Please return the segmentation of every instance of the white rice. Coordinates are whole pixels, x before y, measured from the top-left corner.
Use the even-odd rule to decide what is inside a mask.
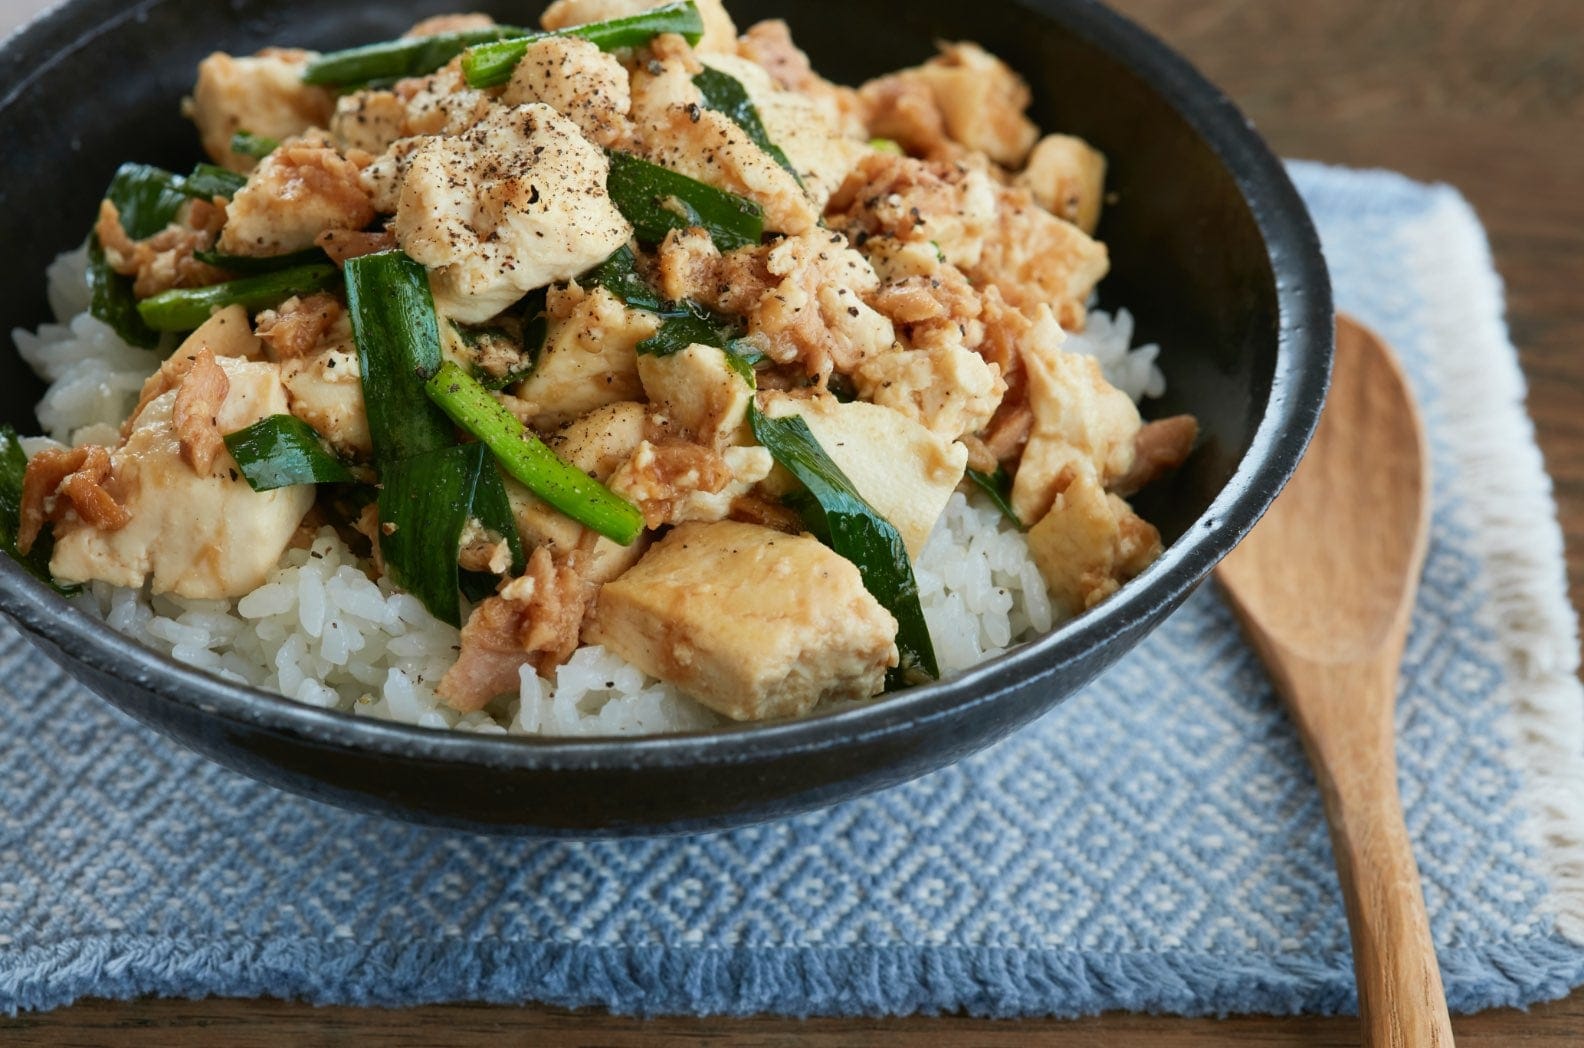
[[[94,582],[76,601],[114,628],[189,665],[315,706],[416,725],[481,732],[564,736],[653,734],[706,728],[722,722],[718,715],[598,646],[580,648],[549,682],[524,669],[518,694],[475,714],[459,715],[440,701],[433,688],[456,657],[459,635],[385,580],[375,583],[331,529],[325,528],[308,550],[289,550],[263,586],[236,601],[187,600]],[[981,496],[956,493],[915,566],[923,608],[943,674],[965,669],[1055,625],[1048,594],[1021,533]],[[50,385],[38,408],[39,421],[51,438],[64,443],[113,442],[145,379],[158,366],[159,355],[125,345],[110,328],[89,316],[83,250],[62,255],[48,270],[50,302],[59,323],[12,333],[19,353]],[[1114,316],[1092,311],[1087,332],[1071,336],[1066,347],[1098,357],[1110,381],[1136,398],[1164,391],[1155,345],[1131,349],[1133,318],[1121,310]],[[45,441],[23,441],[30,453]]]

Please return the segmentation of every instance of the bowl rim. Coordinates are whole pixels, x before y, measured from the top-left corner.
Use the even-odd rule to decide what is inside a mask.
[[[155,652],[76,608],[9,558],[0,556],[0,608],[22,628],[100,675],[130,681],[203,717],[361,753],[495,769],[557,771],[727,766],[875,742],[998,701],[1014,685],[1035,682],[1146,624],[1159,608],[1175,606],[1252,527],[1290,478],[1314,430],[1329,382],[1334,319],[1330,284],[1314,225],[1285,168],[1230,99],[1165,43],[1096,0],[1012,0],[1013,5],[1054,21],[1143,80],[1205,141],[1229,172],[1249,208],[1276,276],[1277,348],[1264,415],[1233,472],[1211,503],[1153,565],[1103,604],[1027,644],[947,679],[870,703],[784,722],[736,724],[702,731],[656,736],[534,737],[430,729],[312,707],[272,692],[224,680]],[[159,0],[124,6],[114,0],[65,0],[0,41],[0,67],[17,54],[51,53],[56,61]],[[84,34],[73,20],[81,7],[105,7],[106,18]],[[27,88],[29,75],[3,93],[2,108]],[[33,74],[55,62],[33,63]]]

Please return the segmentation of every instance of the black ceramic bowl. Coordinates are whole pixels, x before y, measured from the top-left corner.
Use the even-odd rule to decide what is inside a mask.
[[[937,39],[973,39],[1010,61],[1033,85],[1037,123],[1083,136],[1108,154],[1115,197],[1100,231],[1115,264],[1101,297],[1136,313],[1141,338],[1161,342],[1170,391],[1150,413],[1192,412],[1203,424],[1203,445],[1173,482],[1150,492],[1141,509],[1170,540],[1164,557],[1110,601],[1039,641],[951,679],[857,708],[791,723],[641,740],[543,741],[435,732],[326,712],[210,677],[123,639],[67,605],[5,558],[0,558],[0,607],[51,657],[122,710],[234,769],[326,801],[418,821],[495,832],[587,835],[698,830],[784,815],[904,781],[967,755],[1018,728],[1090,680],[1168,615],[1259,517],[1292,472],[1314,425],[1327,383],[1332,327],[1328,279],[1308,216],[1283,170],[1239,112],[1181,59],[1129,22],[1089,0],[917,0],[734,0],[729,7],[742,27],[764,17],[785,17],[821,72],[847,84],[924,59]],[[44,268],[55,254],[78,243],[113,169],[127,159],[184,168],[197,159],[197,137],[177,112],[197,62],[213,48],[241,54],[271,43],[330,49],[394,36],[422,15],[479,5],[439,0],[71,0],[0,46],[0,221],[6,249],[0,263],[0,332],[45,321]],[[39,385],[12,352],[0,361],[0,418],[30,433]],[[483,4],[507,22],[522,19],[520,2]]]

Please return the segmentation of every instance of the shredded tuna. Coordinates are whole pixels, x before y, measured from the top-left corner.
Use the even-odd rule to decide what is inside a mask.
[[[1128,472],[1110,485],[1113,492],[1124,497],[1135,493],[1182,464],[1191,452],[1198,435],[1198,422],[1192,415],[1179,415],[1146,423],[1134,437],[1134,462]]]
[[[126,511],[103,486],[110,477],[112,466],[108,451],[100,445],[85,445],[74,449],[45,449],[32,457],[25,472],[16,545],[24,555],[31,551],[46,521],[60,520],[70,508],[90,527],[111,531],[124,528],[131,518]]]
[[[140,299],[174,288],[205,286],[225,280],[225,272],[202,262],[195,257],[195,252],[211,248],[225,218],[224,210],[207,201],[194,201],[186,209],[185,217],[145,240],[134,241],[126,233],[115,205],[107,199],[101,205],[95,232],[113,269],[122,275],[134,278],[133,292]]]
[[[715,494],[723,491],[734,478],[734,473],[722,455],[711,448],[689,442],[675,441],[653,444],[646,441],[636,450],[631,460],[612,477],[611,484],[622,495],[635,503],[644,514],[646,527],[653,528],[677,521],[678,511],[690,497],[698,493]]]
[[[179,441],[181,457],[199,476],[207,476],[216,460],[225,450],[223,436],[218,427],[218,415],[228,393],[230,384],[226,374],[216,362],[212,352],[205,347],[196,356],[190,369],[178,388],[172,411],[172,422]]]
[[[307,249],[326,229],[359,230],[371,223],[376,214],[368,192],[363,188],[359,167],[338,153],[320,132],[282,147],[265,158],[228,205],[226,223],[218,241],[221,250],[229,254],[267,256]]]
[[[333,328],[342,317],[343,311],[339,301],[329,293],[319,292],[303,298],[294,297],[281,304],[277,309],[263,311],[256,320],[256,333],[270,348],[272,357],[277,360],[293,359],[309,355],[318,347],[325,334]]]
[[[576,570],[577,552],[558,559],[545,547],[537,547],[531,555],[525,575],[506,584],[498,595],[487,598],[474,609],[462,631],[459,659],[440,681],[437,691],[453,709],[464,713],[482,709],[496,696],[517,690],[521,667],[530,666],[544,676],[576,650],[583,620],[596,591]]]

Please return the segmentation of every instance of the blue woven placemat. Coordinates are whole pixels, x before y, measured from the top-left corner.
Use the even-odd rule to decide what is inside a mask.
[[[996,748],[913,784],[778,824],[689,839],[592,843],[517,842],[453,835],[346,813],[273,790],[207,763],[113,712],[0,627],[0,1009],[38,1009],[90,995],[280,995],[325,1002],[537,1001],[651,1012],[1078,1014],[1116,1008],[1184,1012],[1348,1010],[1355,1005],[1346,931],[1317,794],[1292,731],[1211,587],[1089,690]],[[1435,461],[1436,523],[1398,718],[1403,789],[1451,1004],[1460,1011],[1557,997],[1584,980],[1584,709],[1575,673],[1576,621],[1564,595],[1561,544],[1482,230],[1459,195],[1389,175],[1294,165],[1324,236],[1341,306],[1378,328],[1399,348],[1425,406]]]

